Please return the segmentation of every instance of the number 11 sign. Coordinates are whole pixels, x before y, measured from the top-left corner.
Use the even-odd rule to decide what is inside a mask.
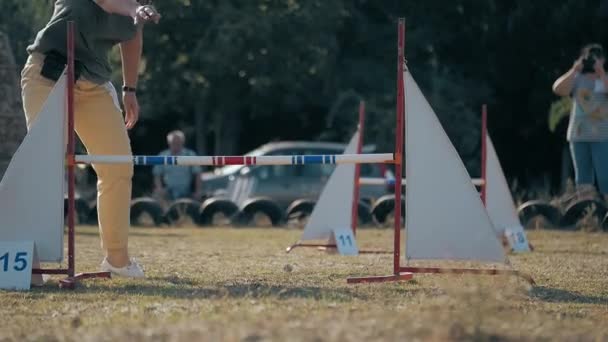
[[[4,241],[0,241],[0,289],[15,290],[30,290],[32,271],[32,265],[34,246],[33,241],[18,241],[12,242]]]
[[[358,255],[358,247],[353,233],[351,228],[340,228],[338,229],[334,229],[334,238],[336,242],[337,248],[340,255],[354,256]]]

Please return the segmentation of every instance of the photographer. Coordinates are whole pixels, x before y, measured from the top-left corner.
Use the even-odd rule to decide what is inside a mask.
[[[608,195],[608,77],[604,68],[605,56],[602,46],[598,44],[590,44],[583,48],[579,57],[574,63],[572,68],[556,80],[553,86],[553,91],[560,96],[571,96],[573,100],[567,135],[574,164],[577,190],[583,190],[592,189],[596,181],[600,191],[604,196]]]

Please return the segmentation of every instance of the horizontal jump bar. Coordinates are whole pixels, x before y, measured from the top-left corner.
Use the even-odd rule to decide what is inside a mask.
[[[392,185],[396,184],[394,179],[389,179],[389,180],[377,178],[361,177],[360,179],[360,183],[358,184],[365,185]],[[485,185],[485,181],[483,179],[479,178],[474,178],[476,179],[472,179],[472,181],[473,185],[480,186]],[[406,186],[406,180],[404,177],[402,180],[402,186]]]
[[[155,165],[206,166],[243,165],[296,165],[319,164],[353,164],[376,163],[394,163],[394,155],[391,153],[377,153],[375,154],[351,154],[329,155],[310,155],[278,156],[259,156],[255,157],[251,156],[132,156],[110,155],[76,155],[74,161],[80,164],[128,164],[148,166]]]

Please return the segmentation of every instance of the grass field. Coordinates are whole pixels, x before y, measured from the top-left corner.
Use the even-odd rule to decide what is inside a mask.
[[[345,281],[348,276],[390,274],[391,255],[342,257],[311,250],[297,250],[288,255],[283,250],[298,238],[299,231],[275,229],[133,229],[131,236],[132,253],[146,268],[148,278],[144,280],[117,279],[88,281],[74,291],[58,290],[56,278],[45,286],[26,293],[0,291],[0,341],[53,341],[57,340],[114,341],[185,341],[204,340],[249,341],[272,340],[284,341],[427,340],[435,341],[472,340],[478,341],[567,340],[608,341],[608,234],[534,231],[528,235],[537,249],[534,253],[511,257],[512,265],[536,278],[537,286],[531,287],[521,280],[508,277],[436,275],[416,276],[414,281],[402,283],[348,286]],[[101,257],[97,232],[94,227],[79,227],[77,238],[77,266],[79,271],[96,270]],[[363,247],[386,248],[391,246],[392,236],[390,230],[361,230],[358,244]]]

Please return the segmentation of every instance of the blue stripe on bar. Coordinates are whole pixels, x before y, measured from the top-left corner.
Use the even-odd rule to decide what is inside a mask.
[[[336,164],[336,155],[334,155],[332,156],[333,162],[333,164]]]
[[[136,164],[139,165],[165,165],[167,160],[167,157],[163,156],[138,156],[136,160]]]
[[[325,157],[324,155],[324,164],[329,164],[331,162],[331,158],[330,157],[326,155]]]
[[[324,159],[323,156],[319,155],[310,155],[302,157],[304,158],[304,163],[307,164],[322,164]]]
[[[292,165],[295,165],[296,164],[295,160],[295,156],[296,155],[292,156]]]

